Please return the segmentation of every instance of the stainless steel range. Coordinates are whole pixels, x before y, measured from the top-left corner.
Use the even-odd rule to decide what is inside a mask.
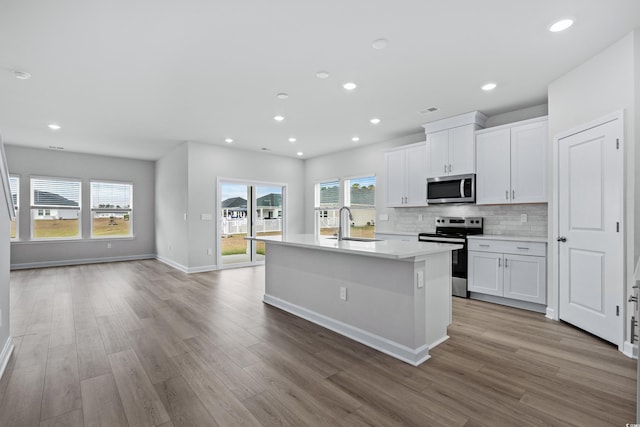
[[[418,241],[462,244],[463,248],[458,250],[452,251],[452,295],[461,297],[468,298],[469,294],[467,287],[467,241],[466,236],[471,235],[483,234],[483,218],[479,217],[436,217],[435,222],[435,233],[420,233],[418,237]]]

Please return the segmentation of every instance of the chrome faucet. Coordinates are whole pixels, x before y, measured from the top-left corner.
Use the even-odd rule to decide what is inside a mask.
[[[343,226],[342,222],[343,218],[343,210],[347,210],[349,214],[349,220],[353,222],[353,217],[350,208],[346,206],[343,206],[339,211],[339,216],[338,237],[338,241],[344,240],[343,239]]]

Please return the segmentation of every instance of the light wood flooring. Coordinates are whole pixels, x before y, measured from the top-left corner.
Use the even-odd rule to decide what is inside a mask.
[[[264,269],[259,267],[186,275],[153,260],[19,271],[11,272],[11,326],[16,348],[0,384],[0,426],[144,426],[149,425],[250,426],[271,425],[378,426],[524,426],[533,425],[622,426],[635,420],[636,365],[614,347],[565,324],[545,319],[543,315],[481,302],[454,298],[454,324],[449,328],[450,339],[432,351],[432,359],[415,368],[305,321],[263,304]]]

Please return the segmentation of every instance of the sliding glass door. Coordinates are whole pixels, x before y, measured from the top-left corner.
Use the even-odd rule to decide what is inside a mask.
[[[219,214],[218,246],[219,250],[218,266],[223,267],[253,265],[263,262],[265,257],[265,243],[246,240],[246,236],[280,236],[284,234],[285,224],[285,195],[286,188],[283,184],[255,183],[221,179],[218,184],[219,200],[218,208]]]

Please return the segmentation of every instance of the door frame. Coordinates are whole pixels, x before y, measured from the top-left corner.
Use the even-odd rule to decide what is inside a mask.
[[[254,187],[259,186],[265,186],[282,187],[282,214],[283,218],[282,225],[282,237],[286,236],[288,217],[287,209],[288,203],[288,184],[285,183],[236,178],[228,178],[217,176],[216,181],[215,229],[215,239],[216,257],[217,269],[235,268],[252,266],[263,265],[265,261],[255,261],[239,263],[227,265],[222,265],[221,242],[222,231],[221,222],[221,201],[221,189],[222,183],[228,183],[245,185]],[[255,223],[254,225],[253,211],[248,218],[252,220],[246,234],[251,235],[254,231]],[[252,192],[252,200],[247,202],[248,206],[254,207],[257,198],[255,192]],[[253,256],[255,249],[255,241],[251,241],[251,250]]]
[[[560,291],[559,244],[556,239],[559,235],[559,224],[560,220],[559,201],[559,153],[561,140],[582,132],[617,120],[617,124],[620,137],[621,150],[625,151],[624,110],[619,110],[587,123],[582,124],[566,131],[561,132],[553,137],[553,147],[551,151],[553,156],[552,198],[553,204],[552,216],[554,220],[551,234],[549,238],[549,248],[552,255],[551,259],[553,271],[551,293],[553,297],[552,303],[547,309],[547,317],[556,320],[560,320],[559,295]],[[622,342],[616,343],[622,352],[626,333],[626,326],[627,309],[624,299],[626,284],[626,197],[626,167],[625,156],[622,155],[622,166],[618,172],[618,177],[622,187],[622,196],[620,201],[621,225],[620,253],[622,254],[622,275],[623,279],[621,292],[622,298],[620,302],[621,310],[619,325],[622,330]]]

